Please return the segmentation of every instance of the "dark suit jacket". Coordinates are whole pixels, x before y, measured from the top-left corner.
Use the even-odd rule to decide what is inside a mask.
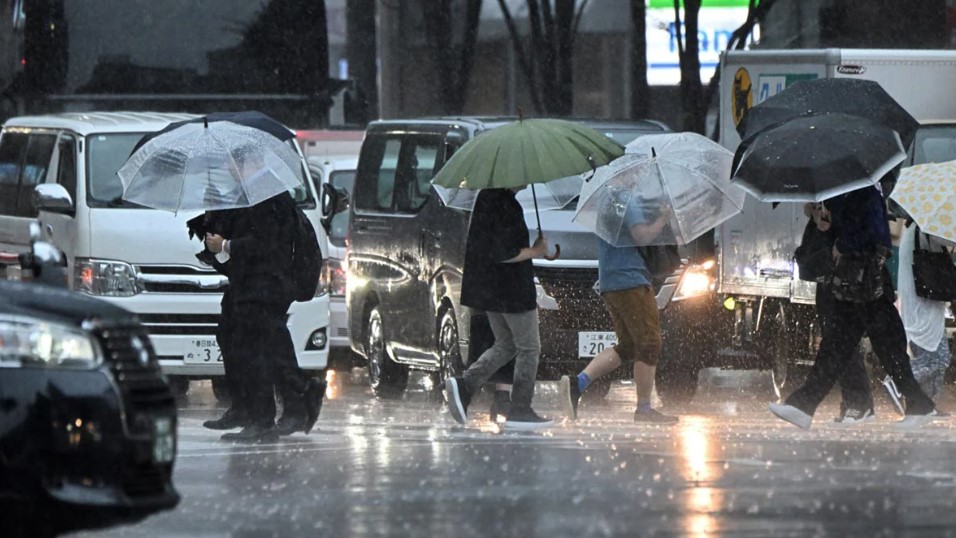
[[[237,302],[291,303],[293,297],[292,258],[295,227],[295,202],[288,193],[283,193],[249,208],[230,210],[226,228],[228,235],[224,237],[230,241],[230,259],[220,271],[227,275],[230,281],[229,290],[230,299]]]

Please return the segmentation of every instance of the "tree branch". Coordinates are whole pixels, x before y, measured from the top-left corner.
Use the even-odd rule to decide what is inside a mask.
[[[536,78],[525,52],[521,44],[520,36],[518,32],[512,16],[504,0],[498,0],[498,2],[511,38],[514,50],[520,67],[525,76],[528,81],[531,97],[536,110],[539,114],[543,111],[542,104],[538,95],[537,89]]]

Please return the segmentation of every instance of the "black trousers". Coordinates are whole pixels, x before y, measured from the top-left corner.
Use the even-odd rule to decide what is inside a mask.
[[[869,376],[864,365],[863,358],[857,345],[852,350],[846,361],[844,373],[836,380],[840,387],[842,396],[841,411],[847,409],[856,409],[861,410],[872,409],[874,405],[869,385]],[[834,316],[836,300],[832,294],[826,288],[825,284],[817,283],[815,300],[817,317],[823,334],[827,325],[834,323]]]
[[[900,316],[893,303],[894,294],[888,272],[884,271],[884,293],[879,299],[864,303],[845,302],[833,299],[832,311],[829,317],[832,322],[823,325],[823,339],[815,362],[804,384],[789,396],[785,402],[812,415],[831,389],[836,381],[845,375],[854,348],[857,348],[864,333],[868,334],[876,354],[883,368],[893,379],[906,400],[906,414],[926,414],[935,408],[933,402],[921,389],[913,375],[906,349],[906,336]]]
[[[276,389],[282,396],[286,413],[305,414],[303,395],[311,376],[298,367],[291,336],[286,325],[286,316],[290,303],[238,302],[224,302],[217,338],[222,350],[227,385],[232,395],[233,409],[246,414],[255,422],[263,425],[273,423],[276,414],[275,395]]]

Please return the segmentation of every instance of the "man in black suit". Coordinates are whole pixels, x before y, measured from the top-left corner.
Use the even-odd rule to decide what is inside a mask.
[[[223,440],[246,441],[272,441],[280,435],[301,431],[308,432],[317,420],[325,383],[314,379],[298,367],[291,338],[286,325],[286,314],[293,300],[292,264],[296,214],[295,202],[287,191],[250,207],[228,211],[228,238],[208,232],[205,243],[211,253],[228,253],[229,292],[224,296],[223,307],[222,345],[227,367],[233,371],[230,375],[243,401],[224,415],[222,422],[233,412],[235,416],[223,426],[235,427],[244,426],[240,432],[223,434]],[[285,412],[277,428],[273,386],[279,387],[284,399]]]

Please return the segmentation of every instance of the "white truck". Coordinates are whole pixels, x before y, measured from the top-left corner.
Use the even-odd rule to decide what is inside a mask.
[[[813,363],[817,341],[813,304],[816,284],[798,279],[792,257],[806,223],[801,204],[785,203],[774,206],[748,196],[742,213],[715,229],[714,260],[687,268],[683,280],[696,285],[683,287],[698,293],[684,293],[662,313],[665,330],[665,354],[661,363],[658,388],[663,400],[687,401],[695,393],[698,371],[705,366],[771,369],[777,393],[786,383],[788,370],[795,364]],[[953,124],[956,120],[956,51],[914,50],[821,49],[817,50],[776,50],[732,51],[722,54],[719,99],[719,143],[733,152],[741,140],[735,128],[747,110],[800,80],[828,77],[862,78],[876,81],[922,124],[906,163],[936,161],[956,158]]]

